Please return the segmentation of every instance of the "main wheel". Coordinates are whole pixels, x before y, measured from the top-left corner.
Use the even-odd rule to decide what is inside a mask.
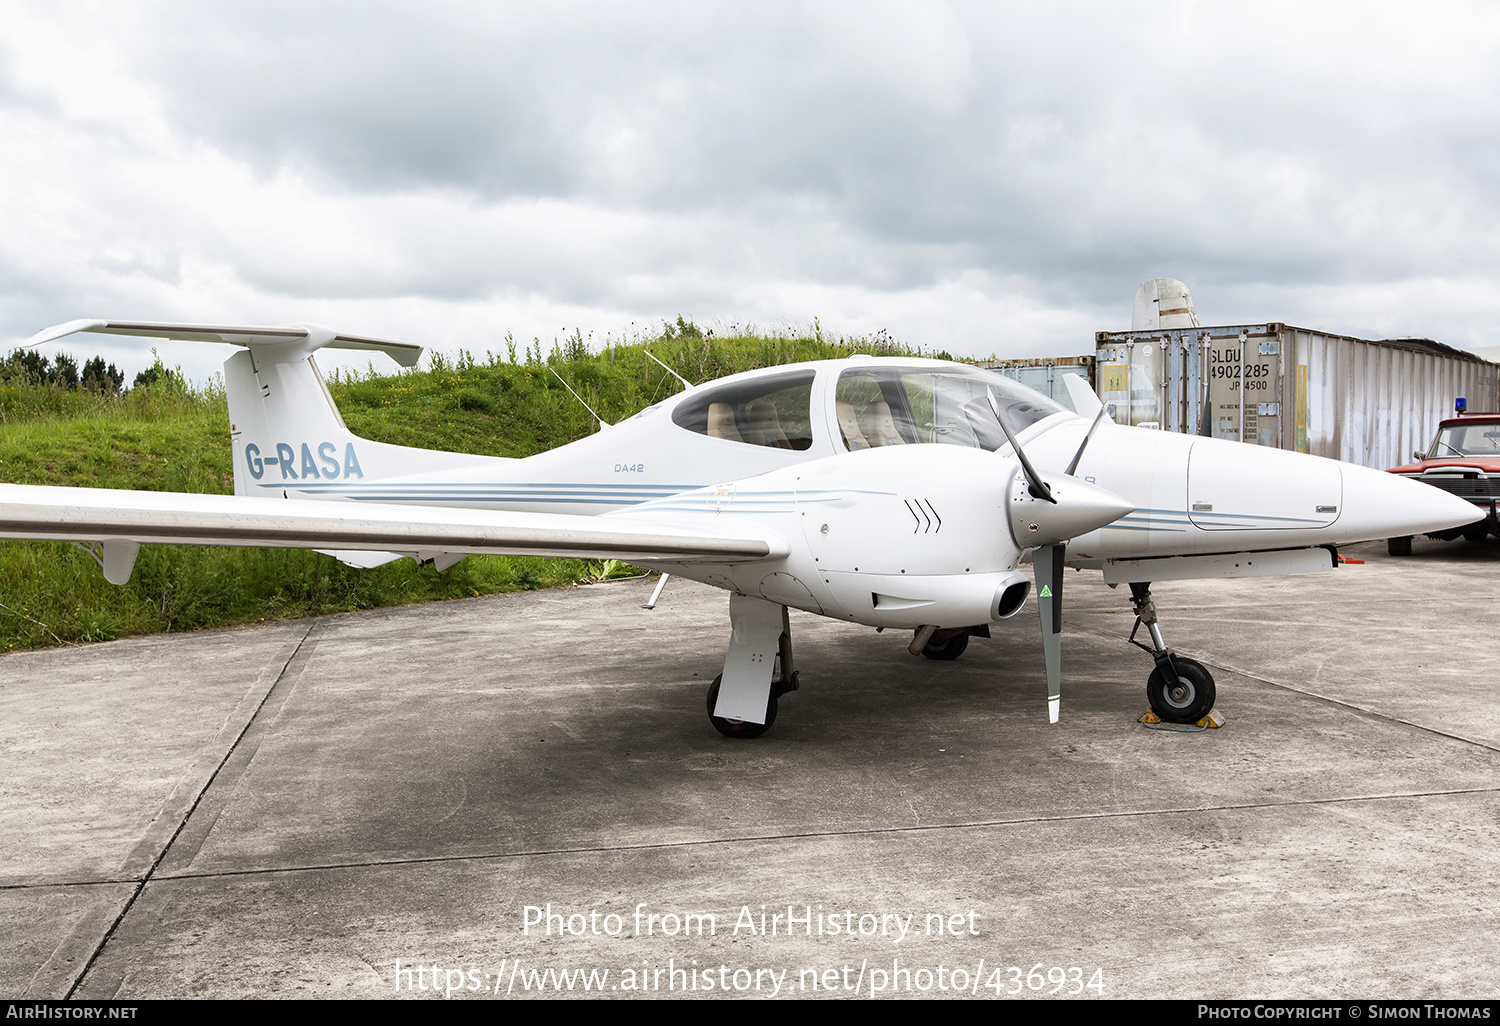
[[[1482,520],[1462,527],[1463,536],[1466,541],[1473,542],[1482,542],[1487,538],[1489,531],[1489,525],[1487,520]]]
[[[1412,554],[1412,537],[1408,536],[1388,538],[1388,554],[1397,557],[1406,557]]]
[[[940,660],[953,660],[958,658],[966,649],[970,636],[964,632],[940,642],[931,639],[922,651],[922,655],[929,659]]]
[[[722,678],[721,673],[713,680],[707,695],[707,710],[711,721],[716,730],[727,737],[743,739],[755,738],[765,733],[774,723],[778,709],[778,698],[773,689],[768,698],[765,724],[757,724],[742,720],[718,717],[713,714],[719,695]]]
[[[1154,670],[1147,682],[1147,697],[1152,710],[1165,722],[1180,723],[1194,723],[1206,716],[1213,707],[1216,697],[1214,680],[1205,666],[1191,659],[1175,658],[1174,663],[1179,680],[1178,687],[1169,688],[1160,670]]]

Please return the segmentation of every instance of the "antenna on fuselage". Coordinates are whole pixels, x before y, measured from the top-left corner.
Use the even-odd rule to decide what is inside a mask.
[[[563,377],[553,368],[549,366],[549,368],[552,372],[576,400],[582,404],[599,423],[601,430],[612,426],[609,422],[605,422],[571,387]]]
[[[691,389],[695,386],[690,382],[679,374],[671,367],[656,357],[643,347],[642,352],[655,362],[666,370],[680,381],[683,385],[685,389]]]

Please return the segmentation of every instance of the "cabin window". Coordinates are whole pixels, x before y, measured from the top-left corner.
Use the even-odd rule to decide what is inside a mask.
[[[986,389],[992,390],[1007,425],[1015,432],[1065,408],[1011,379],[979,368],[936,368],[879,366],[852,368],[841,373],[836,389],[836,415],[843,443],[851,451],[892,445],[921,443],[956,444],[994,450],[1007,443],[988,401]]]
[[[815,371],[805,370],[785,374],[754,376],[745,380],[708,387],[679,403],[672,413],[674,423],[690,431],[735,442],[796,451],[807,451],[812,445],[810,406]]]

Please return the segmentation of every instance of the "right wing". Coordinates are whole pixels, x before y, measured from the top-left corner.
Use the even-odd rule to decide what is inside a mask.
[[[785,557],[788,546],[776,533],[753,524],[736,523],[734,532],[676,522],[659,524],[646,520],[394,505],[66,487],[0,485],[0,538],[103,543],[98,557],[111,583],[125,583],[141,543],[304,548],[457,555],[488,553],[549,556],[612,557],[634,562],[742,562]]]

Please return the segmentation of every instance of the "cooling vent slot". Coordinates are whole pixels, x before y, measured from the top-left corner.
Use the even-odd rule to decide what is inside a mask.
[[[937,533],[941,529],[942,521],[929,501],[923,500],[903,500],[914,521],[913,533]]]

